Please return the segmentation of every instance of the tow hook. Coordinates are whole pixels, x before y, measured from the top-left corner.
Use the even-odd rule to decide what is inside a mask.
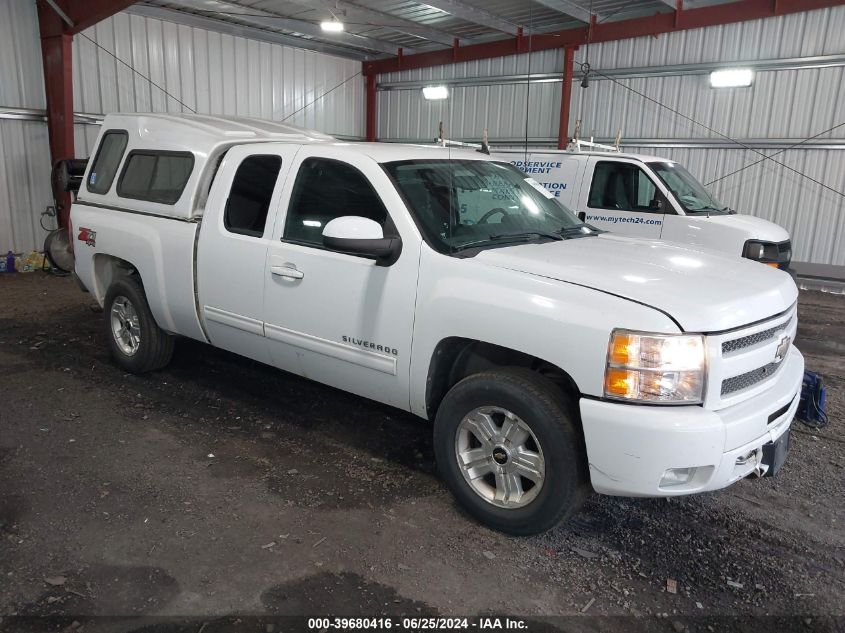
[[[763,463],[763,451],[760,449],[756,449],[743,456],[738,457],[736,461],[736,466],[742,466],[747,464],[752,460],[754,463],[754,469],[750,472],[748,476],[753,475],[757,477],[763,477],[769,469],[769,465]]]

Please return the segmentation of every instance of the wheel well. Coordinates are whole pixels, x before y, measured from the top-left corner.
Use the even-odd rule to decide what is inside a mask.
[[[557,366],[537,357],[512,349],[485,342],[459,337],[451,337],[440,341],[434,351],[430,364],[426,388],[426,411],[430,420],[434,418],[441,402],[449,390],[463,378],[482,371],[502,367],[525,367],[545,376],[561,389],[577,399],[581,395],[578,387],[569,374]]]
[[[104,302],[106,293],[115,279],[122,276],[139,275],[137,268],[127,261],[111,255],[97,253],[94,257],[95,295],[101,306]]]

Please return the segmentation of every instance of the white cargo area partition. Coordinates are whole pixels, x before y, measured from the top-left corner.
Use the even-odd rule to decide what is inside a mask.
[[[190,112],[260,117],[311,128],[344,138],[357,139],[364,135],[364,88],[359,61],[223,33],[135,14],[132,8],[102,22],[84,32],[93,42],[80,35],[74,36],[73,61],[74,110],[77,116],[75,128],[76,157],[87,157],[99,131],[99,121],[106,112]],[[41,249],[46,233],[40,224],[41,212],[53,202],[50,185],[50,156],[44,112],[45,102],[38,22],[34,0],[3,0],[0,4],[0,236],[0,253]],[[173,95],[174,99],[115,59],[109,51]],[[54,229],[56,220],[45,217],[44,226]],[[347,79],[351,80],[322,98],[317,98]]]
[[[570,132],[576,120],[581,120],[581,135],[608,143],[621,130],[623,151],[660,155],[682,163],[714,192],[719,199],[739,211],[777,222],[793,234],[794,260],[845,266],[845,102],[845,5],[766,19],[580,47],[575,56],[576,74],[572,89]],[[378,76],[378,138],[383,141],[430,142],[436,135],[439,120],[444,122],[447,138],[478,142],[486,128],[493,146],[518,147],[551,148],[557,144],[563,60],[562,51],[543,52],[391,73]],[[722,67],[752,67],[755,76],[751,88],[710,88],[709,72]],[[442,84],[449,87],[450,97],[442,101],[424,101],[421,86]],[[580,64],[587,61],[594,70],[587,88],[581,88]],[[773,157],[727,177],[718,179],[766,156]]]

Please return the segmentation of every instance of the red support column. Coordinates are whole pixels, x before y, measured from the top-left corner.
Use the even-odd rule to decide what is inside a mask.
[[[376,75],[372,74],[366,76],[366,141],[371,142],[376,141],[377,102]]]
[[[49,3],[44,0],[36,0],[38,14],[45,87],[48,133],[52,165],[61,159],[75,158],[74,137],[72,68],[72,39],[73,35],[122,10],[133,4],[135,0],[55,0],[63,16]],[[60,227],[67,227],[71,200],[69,193],[62,193],[56,202],[59,206],[58,221]]]
[[[75,158],[73,117],[72,62],[72,35],[65,33],[44,36],[43,23],[41,44],[45,84],[46,104],[49,141],[52,165],[61,159]],[[67,227],[71,200],[69,193],[63,192],[57,202],[59,206],[58,221],[60,227]]]
[[[560,115],[558,142],[558,149],[566,149],[569,139],[568,128],[569,124],[572,84],[574,73],[574,54],[577,47],[566,47],[564,50],[564,60],[563,77],[561,98]]]

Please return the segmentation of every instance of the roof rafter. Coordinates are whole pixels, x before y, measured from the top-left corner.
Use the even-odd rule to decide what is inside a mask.
[[[186,9],[214,14],[225,13],[229,17],[250,25],[266,29],[281,29],[301,33],[325,42],[333,43],[394,55],[399,47],[394,43],[345,32],[328,34],[321,29],[319,25],[302,20],[280,16],[276,14],[223,0],[168,0],[171,6],[178,6]]]
[[[346,58],[364,61],[374,57],[365,51],[298,37],[293,35],[284,34],[238,23],[172,9],[149,5],[135,4],[126,9],[126,13],[202,28],[207,30],[281,45],[306,49]]]
[[[441,44],[452,46],[456,35],[430,27],[424,24],[397,17],[387,13],[364,7],[340,0],[336,2],[332,0],[292,0],[293,2],[312,8],[323,8],[330,11],[340,10],[350,19],[361,19],[366,21],[374,27],[386,28],[401,33],[418,37]],[[475,41],[470,38],[460,38],[461,43],[471,43]]]
[[[485,10],[464,3],[459,0],[421,0],[420,4],[426,5],[445,12],[464,20],[512,35],[517,35],[519,32],[519,27],[496,15]]]
[[[575,3],[569,0],[536,0],[539,4],[586,23],[591,22],[591,15],[590,11]],[[597,14],[591,14],[600,19],[602,17]]]
[[[845,5],[845,0],[778,0],[776,4],[769,0],[734,0],[730,2],[613,21],[604,21],[593,26],[590,41],[594,43],[657,35],[719,25],[737,23],[831,7]],[[515,55],[525,52],[524,38],[514,38],[480,43],[451,50],[434,51],[365,62],[363,70],[366,77],[393,72]],[[588,26],[531,35],[532,51],[558,49],[582,45],[587,40]]]

